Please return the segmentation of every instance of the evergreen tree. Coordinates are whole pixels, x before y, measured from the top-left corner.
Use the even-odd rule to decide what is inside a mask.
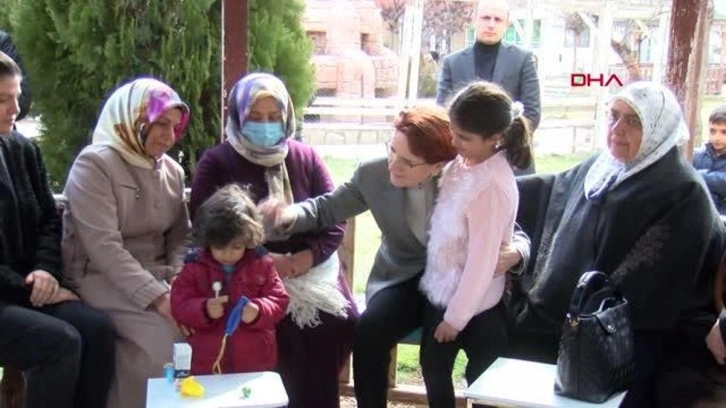
[[[272,73],[280,77],[286,85],[295,106],[298,122],[302,123],[302,112],[315,92],[314,68],[311,62],[313,47],[312,42],[307,36],[302,24],[305,6],[303,0],[249,0],[249,8],[248,45],[250,52],[248,71],[252,72],[259,71]]]
[[[23,57],[33,90],[34,111],[41,116],[41,144],[54,191],[61,191],[72,161],[84,146],[88,144],[103,102],[116,87],[138,76],[151,75],[171,85],[190,106],[192,115],[187,131],[170,155],[179,160],[191,177],[197,150],[214,144],[220,134],[220,74],[221,0],[188,0],[166,1],[130,0],[0,0],[0,10],[7,11],[0,20],[12,34]],[[313,67],[311,63],[312,45],[302,26],[304,4],[302,0],[249,0],[249,71],[273,72],[285,82],[295,103],[298,119],[302,122],[302,111],[315,90]]]
[[[191,107],[191,118],[187,131],[172,156],[180,159],[187,171],[192,170],[194,153],[198,147],[213,144],[220,131],[219,115],[220,63],[219,54],[220,32],[219,3],[212,0],[171,1],[123,0],[22,0],[13,8],[1,8],[11,11],[12,32],[23,57],[30,77],[36,111],[42,117],[41,142],[54,190],[60,191],[74,157],[88,143],[104,100],[117,86],[138,76],[151,75],[171,85]]]

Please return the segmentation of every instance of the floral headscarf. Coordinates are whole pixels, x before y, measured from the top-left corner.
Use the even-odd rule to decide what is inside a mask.
[[[143,129],[157,120],[166,111],[171,108],[180,108],[182,112],[182,120],[174,130],[176,141],[180,140],[189,119],[190,110],[175,91],[167,85],[153,78],[139,78],[116,89],[105,103],[93,133],[92,143],[108,145],[117,151],[129,163],[137,167],[153,169],[156,164],[156,159],[146,153],[144,148]]]

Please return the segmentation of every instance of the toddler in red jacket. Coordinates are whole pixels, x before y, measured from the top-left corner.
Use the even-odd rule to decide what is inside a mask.
[[[184,267],[172,284],[171,295],[171,308],[173,316],[179,324],[187,326],[193,333],[187,339],[192,348],[191,374],[198,375],[216,373],[234,373],[273,370],[277,362],[275,326],[283,319],[289,299],[272,261],[263,247],[264,231],[259,213],[247,193],[239,186],[233,184],[220,189],[199,208],[194,221],[193,236],[196,249],[190,251],[186,258]]]

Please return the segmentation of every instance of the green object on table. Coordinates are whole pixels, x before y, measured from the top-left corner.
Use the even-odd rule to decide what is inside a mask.
[[[242,398],[244,399],[249,398],[249,397],[251,393],[251,388],[246,386],[242,388]]]

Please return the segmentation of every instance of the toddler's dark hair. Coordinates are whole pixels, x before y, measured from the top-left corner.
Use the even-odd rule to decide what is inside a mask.
[[[193,242],[196,246],[218,248],[224,247],[234,240],[240,238],[244,241],[246,247],[251,248],[261,245],[264,241],[264,229],[261,216],[250,196],[249,191],[236,184],[230,184],[217,191],[200,206],[196,214],[192,231]]]

